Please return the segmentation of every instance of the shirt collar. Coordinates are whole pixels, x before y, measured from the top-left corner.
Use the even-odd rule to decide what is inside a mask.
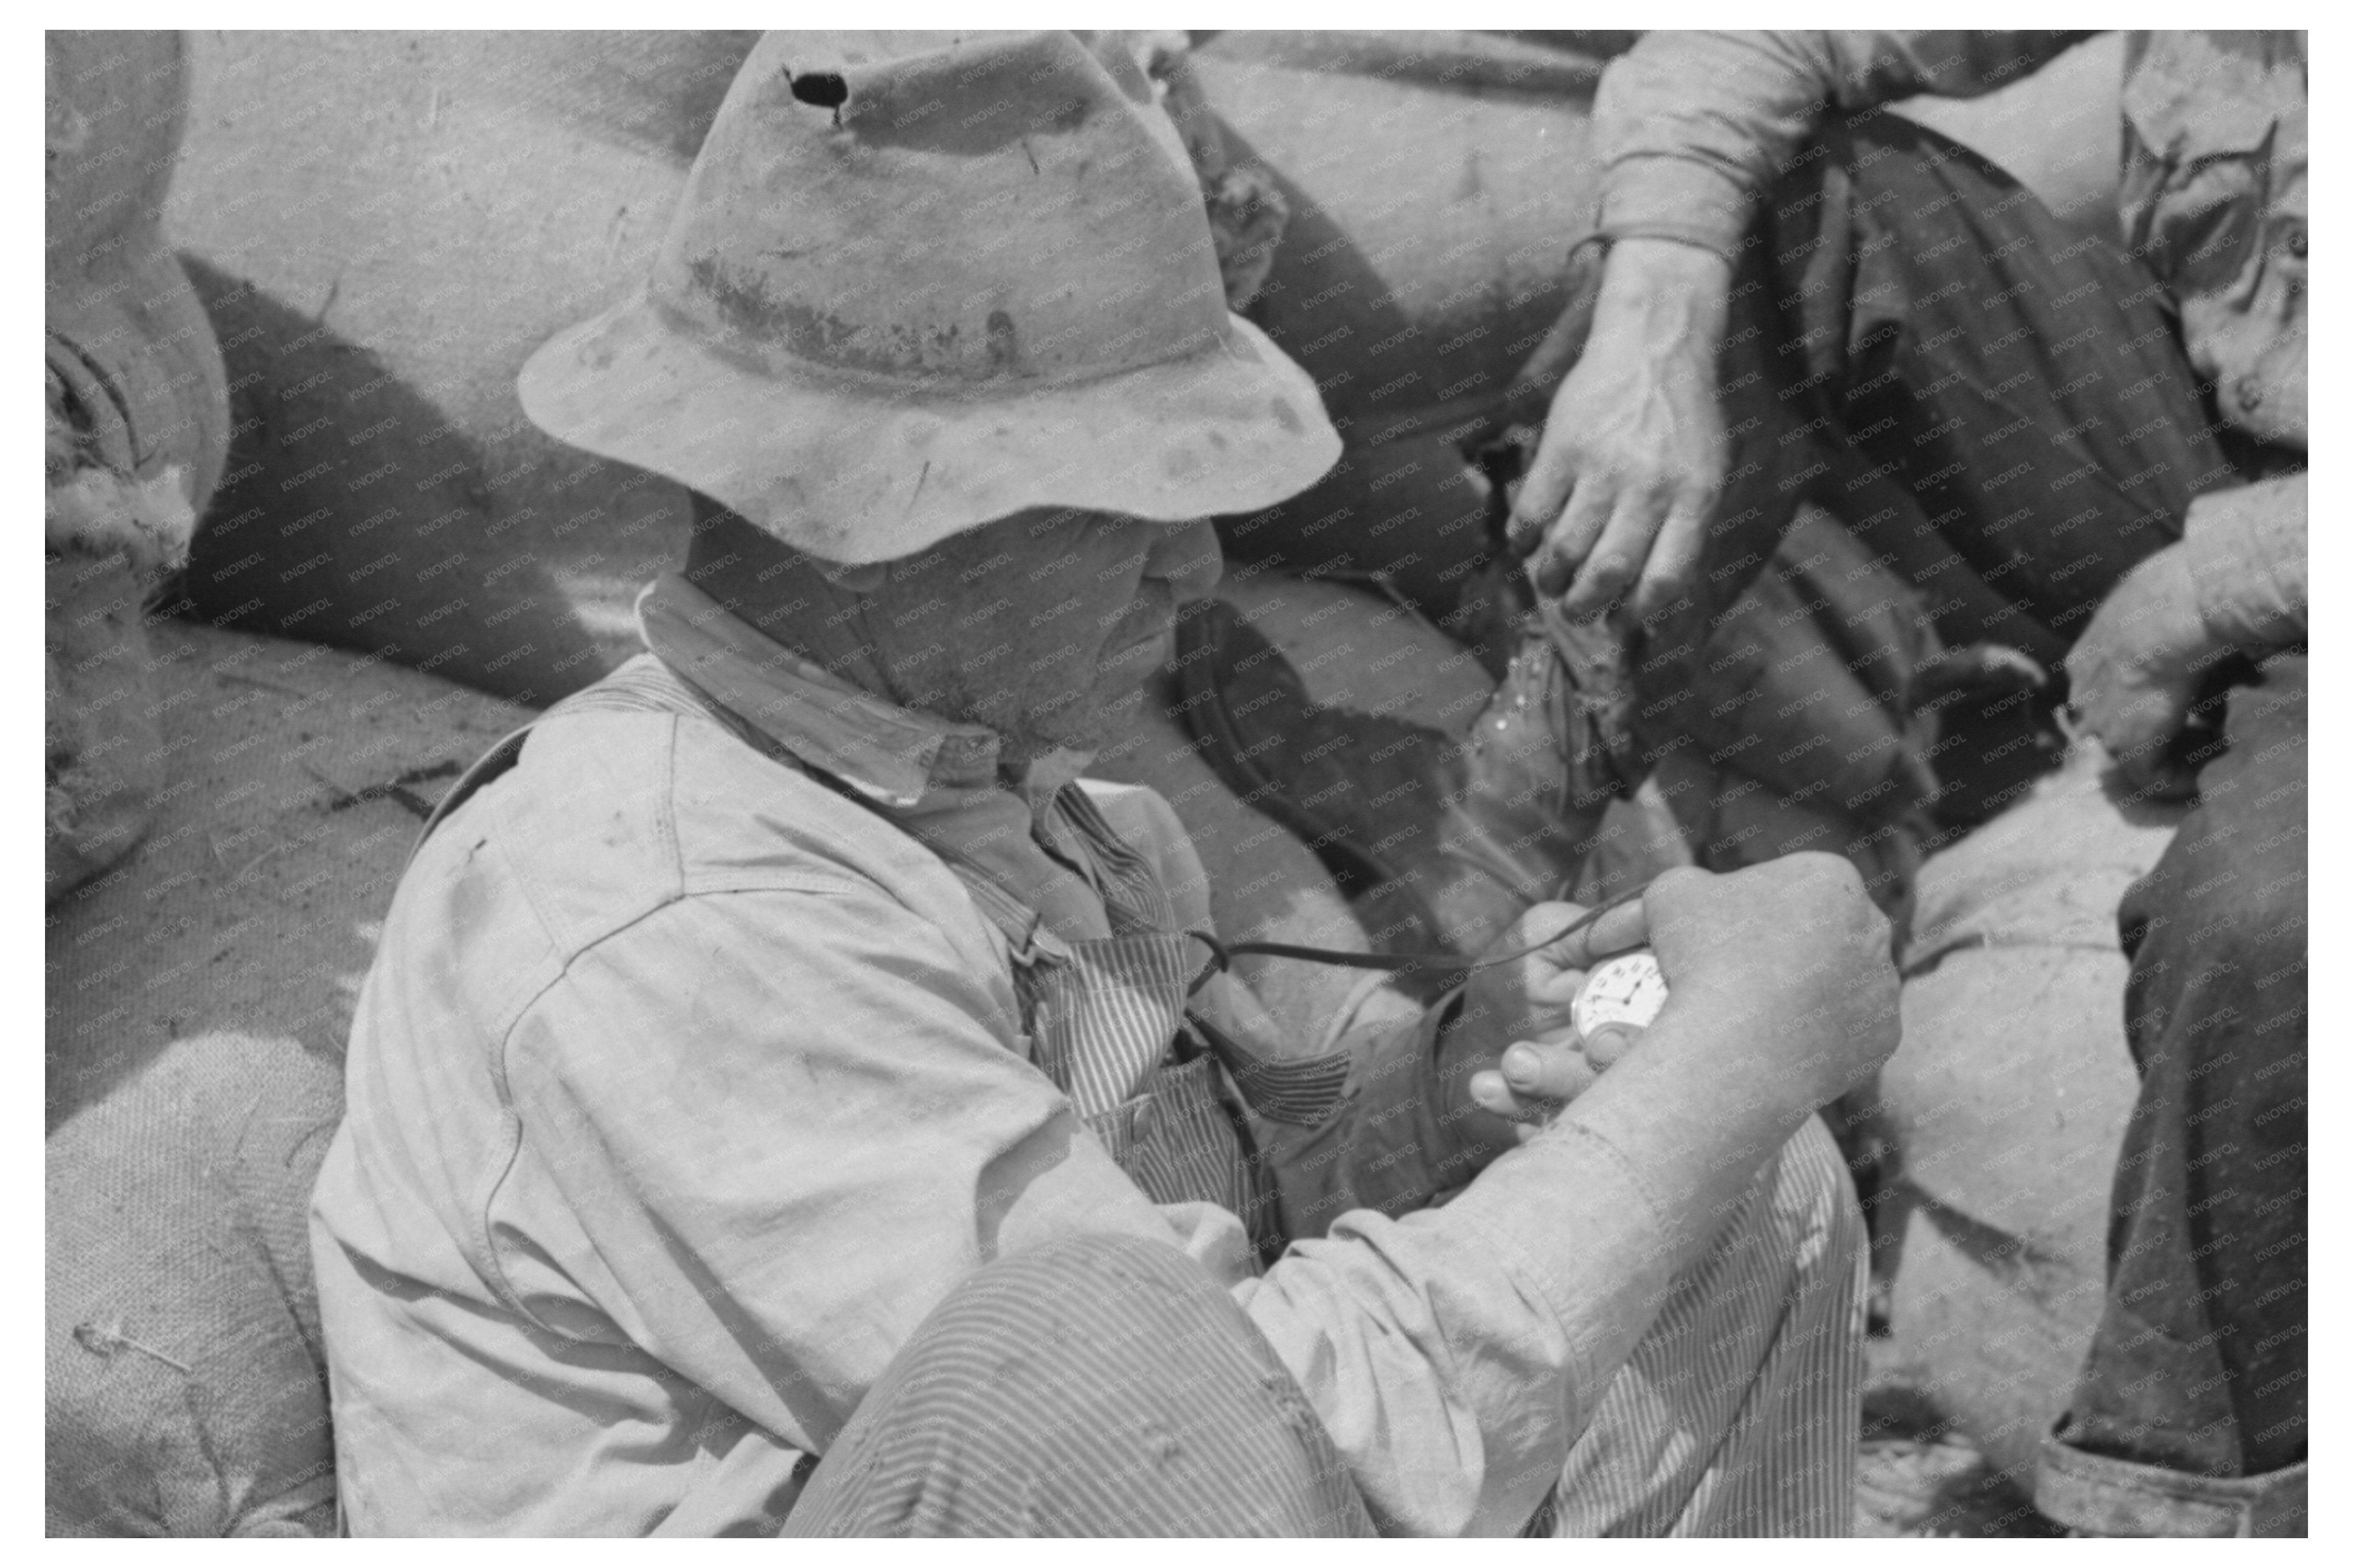
[[[708,695],[803,760],[843,780],[871,798],[903,811],[922,806],[937,792],[998,788],[999,735],[983,725],[953,722],[902,707],[850,684],[786,648],[733,614],[678,574],[665,574],[648,585],[636,603],[640,637],[646,647]],[[1061,748],[1033,760],[1018,791],[1034,808],[1079,778],[1093,753]]]
[[[638,595],[637,612],[644,645],[677,674],[798,759],[863,793],[904,829],[952,861],[977,869],[1068,940],[1107,936],[1106,916],[1086,857],[1078,856],[1088,874],[1077,874],[1043,849],[1037,833],[1050,826],[1057,797],[1077,779],[1091,753],[1060,750],[1034,761],[1018,790],[1006,788],[997,774],[1000,738],[987,727],[952,722],[902,707],[849,684],[778,645],[676,574],[658,578]]]
[[[641,594],[636,605],[641,637],[649,650],[721,704],[797,756],[882,804],[903,810],[916,808],[934,791],[996,787],[999,737],[987,727],[947,721],[898,705],[848,683],[767,637],[675,573],[657,578]]]

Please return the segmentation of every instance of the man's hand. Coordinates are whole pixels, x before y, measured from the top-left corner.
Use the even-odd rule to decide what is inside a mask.
[[[1841,857],[1805,852],[1720,877],[1688,868],[1667,872],[1651,883],[1641,903],[1611,912],[1595,929],[1537,989],[1567,1005],[1588,967],[1606,952],[1650,942],[1667,980],[1670,997],[1654,1027],[1673,1024],[1684,1037],[1696,1026],[1709,1042],[1707,1069],[1795,1117],[1809,1113],[1876,1070],[1898,1043],[1897,980],[1889,952],[1889,929],[1850,863]],[[1472,1100],[1497,1117],[1514,1123],[1521,1142],[1628,1054],[1639,1052],[1647,1031],[1609,1027],[1583,1041],[1570,1029],[1552,1024],[1504,1047],[1494,1068],[1477,1071],[1467,1082]]]
[[[1898,983],[1891,954],[1889,923],[1870,900],[1853,866],[1841,856],[1804,851],[1719,877],[1690,868],[1667,871],[1651,884],[1644,903],[1651,942],[1669,986],[1669,1000],[1647,1037],[1675,1024],[1701,1024],[1720,1045],[1710,1059],[1727,1078],[1797,1116],[1811,1112],[1879,1068],[1899,1042]]]
[[[1725,328],[1732,270],[1725,260],[1700,247],[1664,240],[1624,240],[1610,250],[1584,349],[1554,396],[1540,442],[1514,506],[1510,536],[1541,594],[1568,592],[1563,606],[1573,619],[1599,616],[1633,586],[1635,612],[1644,616],[1681,598],[1697,573],[1709,515],[1727,468],[1725,427],[1718,405],[1716,358]],[[1522,378],[1540,383],[1557,374],[1573,344],[1559,331],[1535,353]]]
[[[2186,795],[2195,791],[2195,773],[2175,756],[2172,744],[2188,722],[2205,671],[2216,657],[2227,651],[2207,629],[2182,551],[2179,545],[2158,552],[2128,573],[2103,603],[2065,659],[2071,683],[2070,706],[2080,728],[2101,741],[2132,784],[2163,795]]]
[[[1514,1137],[1524,1142],[1537,1134],[1562,1108],[1593,1085],[1641,1037],[1641,1028],[1614,1024],[1599,1029],[1592,1039],[1582,1038],[1572,1026],[1544,1030],[1533,1038],[1515,1042],[1504,1052],[1495,1068],[1475,1073],[1468,1083],[1472,1100],[1493,1115],[1514,1124]]]
[[[1507,1051],[1527,1052],[1522,1042],[1573,1040],[1575,1033],[1566,1027],[1569,1008],[1587,970],[1601,958],[1641,943],[1642,908],[1632,903],[1603,914],[1591,927],[1549,942],[1588,911],[1574,903],[1542,903],[1532,907],[1489,951],[1499,955],[1546,942],[1539,952],[1473,974],[1440,1042],[1440,1073],[1446,1103],[1451,1108],[1476,1107],[1492,1117],[1471,1116],[1469,1131],[1475,1141],[1508,1149],[1526,1134],[1514,1130],[1513,1123],[1532,1123],[1555,1101],[1564,1100],[1590,1081],[1594,1072],[1572,1047],[1546,1049],[1544,1060],[1522,1074],[1532,1089],[1525,1104],[1497,1091],[1498,1067]]]

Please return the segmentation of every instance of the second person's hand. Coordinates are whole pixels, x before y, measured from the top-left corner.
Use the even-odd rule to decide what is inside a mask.
[[[1681,597],[1697,574],[1708,518],[1727,471],[1726,442],[1716,387],[1716,357],[1725,329],[1731,273],[1728,264],[1710,251],[1675,241],[1630,239],[1617,243],[1609,256],[1584,350],[1555,394],[1537,448],[1511,511],[1510,539],[1541,595],[1565,594],[1564,609],[1575,620],[1607,612],[1630,591],[1636,615],[1647,616]],[[1525,374],[1546,379],[1559,368],[1532,362]]]

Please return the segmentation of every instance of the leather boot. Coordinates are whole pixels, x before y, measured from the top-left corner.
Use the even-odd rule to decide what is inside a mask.
[[[1439,919],[1462,952],[1477,952],[1497,938],[1533,902],[1564,897],[1596,839],[1610,799],[1629,795],[1641,774],[1632,764],[1631,702],[1624,647],[1606,625],[1576,626],[1546,602],[1525,616],[1504,677],[1465,740],[1459,784],[1443,804],[1437,847],[1445,869],[1430,896]]]
[[[1572,626],[1546,609],[1525,616],[1503,681],[1460,746],[1440,731],[1379,715],[1315,705],[1289,661],[1229,605],[1213,599],[1189,611],[1177,630],[1178,713],[1213,771],[1245,801],[1298,834],[1352,898],[1378,950],[1474,954],[1489,947],[1532,902],[1561,895],[1592,841],[1609,797],[1629,791],[1630,741],[1622,652],[1606,628]]]

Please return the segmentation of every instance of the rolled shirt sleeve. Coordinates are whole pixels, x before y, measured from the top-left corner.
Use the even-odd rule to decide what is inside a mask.
[[[1913,32],[1827,31],[1718,32],[1667,30],[1651,32],[1605,70],[1596,100],[1596,139],[1605,170],[1600,230],[1611,238],[1665,238],[1698,246],[1733,261],[1758,196],[1829,109],[1859,110],[1926,92],[1959,97],[1980,95],[2030,72],[2088,35],[2081,32],[1973,31]]]
[[[997,994],[929,921],[848,878],[838,886],[696,894],[661,908],[582,953],[516,1022],[504,1058],[524,1144],[487,1205],[502,1297],[548,1330],[596,1335],[599,1321],[794,1447],[821,1453],[923,1318],[982,1262],[1059,1236],[1100,1230],[1160,1237],[1187,1251],[1237,1294],[1310,1396],[1386,1528],[1417,1535],[1515,1530],[1541,1501],[1598,1392],[1561,1280],[1576,1227],[1559,1232],[1559,1256],[1540,1266],[1491,1228],[1442,1209],[1396,1220],[1367,1210],[1346,1215],[1253,1279],[1240,1220],[1203,1205],[1155,1208],[1076,1121],[1062,1096],[1020,1055]]]
[[[2224,645],[2256,654],[2305,640],[2307,625],[2308,572],[2306,474],[2299,473],[2200,495],[2189,504],[2182,545],[2206,626]]]
[[[1552,1130],[1495,1162],[1448,1205],[1392,1218],[1366,1209],[1342,1215],[1324,1239],[1301,1242],[1240,1294],[1246,1307],[1306,1391],[1354,1472],[1374,1516],[1388,1532],[1436,1535],[1517,1533],[1559,1478],[1569,1449],[1672,1282],[1664,1250],[1653,1243],[1671,1227],[1625,1158],[1599,1137],[1573,1126]],[[1641,1278],[1597,1277],[1577,1259],[1602,1251],[1642,1258]]]

